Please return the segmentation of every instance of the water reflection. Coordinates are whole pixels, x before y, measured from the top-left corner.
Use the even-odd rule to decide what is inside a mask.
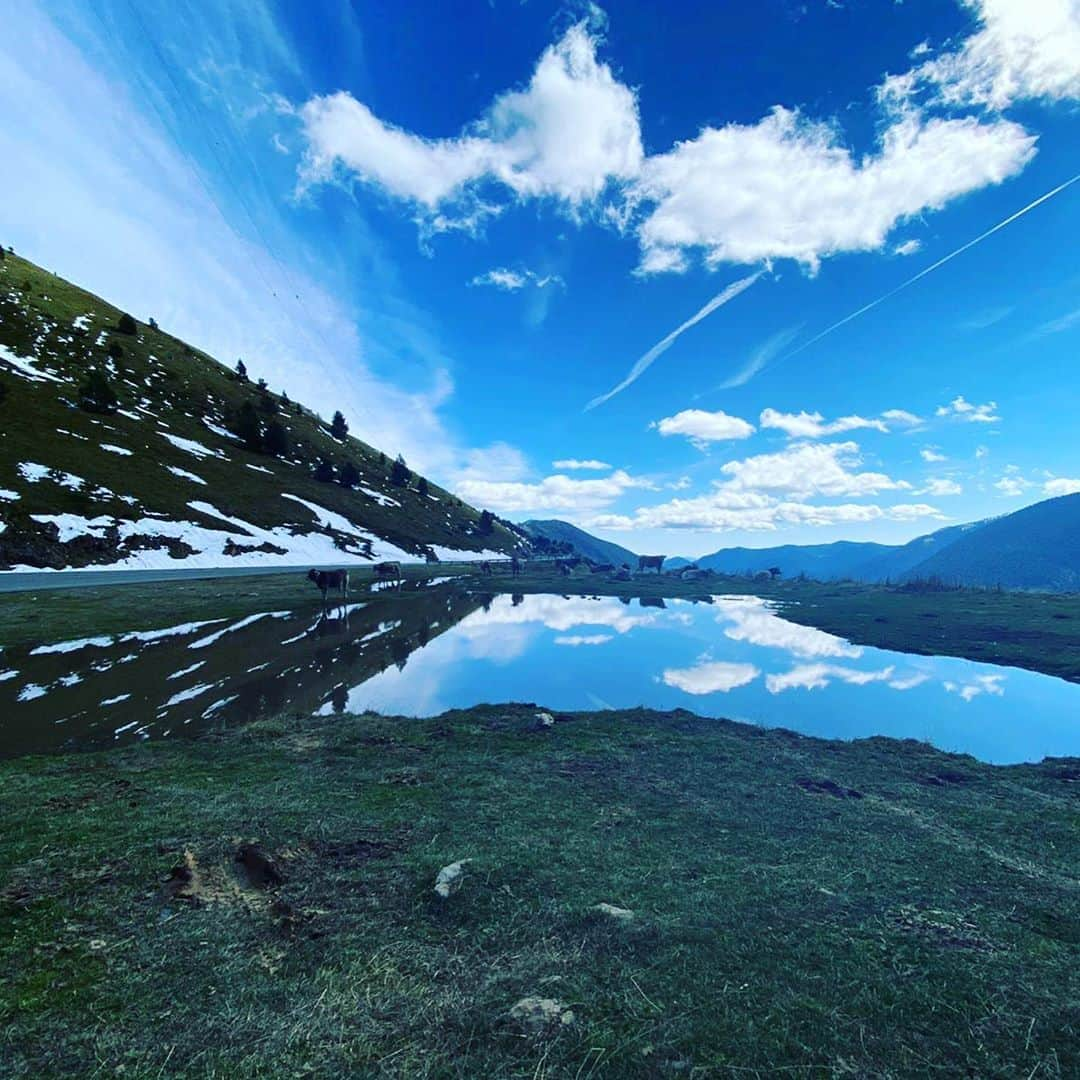
[[[5,651],[0,679],[0,753],[19,753],[176,735],[266,715],[357,712],[368,709],[416,717],[484,702],[532,700],[557,709],[675,707],[837,738],[881,734],[918,738],[998,762],[1080,752],[1080,736],[1072,719],[1080,702],[1080,687],[1046,676],[955,659],[910,656],[854,645],[837,636],[787,621],[757,597],[723,597],[657,602],[608,597],[471,594],[448,582],[368,599],[324,613],[275,611]]]

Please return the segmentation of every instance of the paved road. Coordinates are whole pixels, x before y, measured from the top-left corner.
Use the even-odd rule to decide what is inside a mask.
[[[205,569],[181,568],[169,570],[94,570],[35,572],[0,572],[0,593],[140,583],[165,582],[259,575],[288,574],[304,575],[309,567],[305,566],[275,566]],[[339,564],[352,572],[366,573],[370,567],[354,564]],[[333,569],[338,565],[326,565],[318,568]]]

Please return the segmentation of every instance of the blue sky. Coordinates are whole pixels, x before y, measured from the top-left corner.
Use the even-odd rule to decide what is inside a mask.
[[[357,435],[406,459],[470,500],[512,518],[563,517],[636,549],[695,554],[730,545],[869,539],[891,542],[1079,489],[1080,182],[1066,187],[892,296],[893,290],[1080,173],[1080,7],[1075,0],[841,0],[715,5],[481,3],[444,6],[254,0],[193,3],[29,1],[6,10],[0,44],[0,238],[21,252],[259,376],[327,413],[341,406]]]

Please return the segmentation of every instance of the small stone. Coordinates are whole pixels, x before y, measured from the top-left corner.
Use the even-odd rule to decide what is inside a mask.
[[[593,910],[619,921],[628,922],[634,919],[634,911],[603,902],[594,905]]]
[[[445,899],[458,891],[462,886],[465,876],[464,865],[470,860],[462,860],[443,867],[437,874],[434,890],[441,898]]]
[[[532,1032],[537,1033],[574,1024],[574,1014],[570,1009],[566,1008],[556,999],[527,996],[516,1003],[509,1012],[510,1018]]]

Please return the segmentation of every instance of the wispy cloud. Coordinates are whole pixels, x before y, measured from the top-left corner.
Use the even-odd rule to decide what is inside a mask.
[[[604,403],[631,385],[686,331],[704,319],[713,312],[732,300],[756,282],[765,271],[761,270],[749,275],[731,284],[707,303],[698,311],[641,356],[624,379],[610,391],[591,400],[585,410],[590,410]]]
[[[1064,332],[1080,325],[1080,307],[1066,314],[1042,324],[1035,332],[1036,336],[1045,336]]]
[[[716,389],[720,390],[733,389],[746,384],[769,365],[775,357],[788,347],[801,330],[801,325],[780,331],[773,335],[753,352],[746,364],[733,375],[718,385]]]
[[[563,286],[564,282],[560,275],[554,274],[541,275],[529,269],[517,270],[501,267],[495,268],[473,277],[469,282],[469,286],[489,286],[503,291],[512,292],[531,286],[541,289],[551,286]]]
[[[583,470],[606,471],[613,469],[611,464],[595,459],[561,459],[552,462],[553,467],[558,470]]]
[[[944,265],[1022,217],[1080,180],[1080,172],[1050,190],[966,243],[962,245],[884,294],[829,326],[787,354],[783,359],[788,359],[804,351],[838,329],[867,313]]]
[[[962,395],[959,395],[948,404],[938,407],[935,411],[935,416],[944,419],[952,419],[964,422],[989,424],[1000,422],[1001,418],[997,413],[998,405],[993,401],[977,405],[967,401]]]

